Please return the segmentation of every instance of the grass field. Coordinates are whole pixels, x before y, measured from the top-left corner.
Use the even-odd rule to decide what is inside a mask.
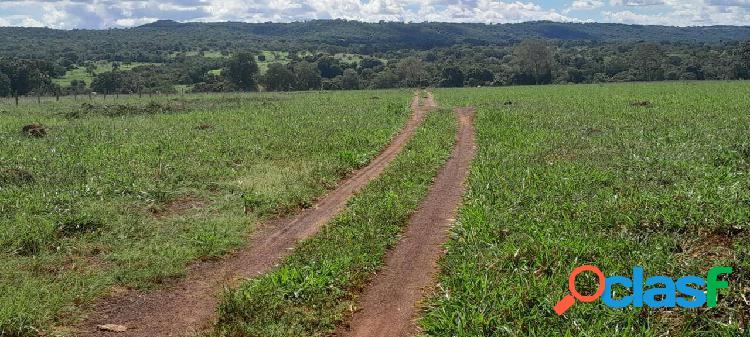
[[[80,66],[67,72],[63,77],[57,78],[53,78],[52,82],[61,86],[62,87],[69,87],[72,80],[85,80],[86,86],[90,86],[94,76],[87,72],[85,66]],[[95,73],[98,74],[104,72],[112,71],[112,63],[108,62],[97,62]],[[138,66],[151,64],[149,63],[132,62],[134,63],[120,64],[120,70],[129,70]]]
[[[436,90],[436,99],[444,106],[476,106],[478,151],[471,174],[465,203],[441,264],[440,291],[430,300],[420,324],[428,336],[747,336],[739,328],[750,325],[750,146],[750,82],[711,82],[529,87]],[[685,310],[663,309],[609,309],[599,302],[574,305],[564,317],[558,317],[551,309],[567,292],[567,279],[573,268],[585,264],[597,265],[607,275],[631,275],[633,266],[644,266],[647,275],[702,276],[713,266],[732,266],[735,272],[729,277],[730,289],[721,291],[718,308]],[[592,285],[582,278],[579,292],[593,293]]]
[[[424,123],[404,150],[382,174],[349,202],[348,208],[338,216],[318,235],[299,244],[294,253],[281,264],[279,268],[227,293],[219,309],[219,323],[213,333],[217,336],[328,336],[356,306],[356,296],[375,270],[380,269],[386,250],[395,244],[411,213],[415,211],[433,181],[433,177],[448,158],[455,139],[456,125],[455,117],[450,110],[431,111]]]
[[[182,275],[187,262],[215,258],[244,243],[256,220],[310,206],[313,200],[354,169],[366,164],[401,127],[409,114],[410,91],[378,91],[378,104],[370,104],[373,91],[315,93],[196,95],[138,100],[134,98],[81,103],[68,99],[52,102],[0,105],[0,142],[6,144],[0,150],[0,336],[37,336],[37,331],[65,333],[63,326],[74,322],[93,299],[121,287],[152,288],[167,279]],[[36,138],[23,135],[20,128],[31,123],[42,123],[46,129],[46,137]]]

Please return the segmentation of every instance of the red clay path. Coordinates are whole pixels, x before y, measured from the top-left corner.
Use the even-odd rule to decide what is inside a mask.
[[[389,252],[384,269],[376,275],[371,283],[365,290],[360,300],[360,310],[354,314],[349,324],[340,329],[336,335],[354,337],[403,337],[417,335],[419,331],[414,321],[418,312],[419,302],[434,284],[434,278],[438,271],[437,261],[443,253],[442,244],[447,241],[449,225],[453,222],[464,191],[463,187],[475,149],[473,121],[474,108],[460,108],[455,110],[459,118],[460,126],[455,147],[449,160],[439,173],[435,182],[419,209],[412,216],[403,237],[393,250]]]
[[[105,299],[95,306],[95,310],[78,328],[77,336],[126,336],[131,337],[182,336],[191,335],[208,327],[213,320],[223,286],[235,284],[238,280],[255,276],[271,269],[282,258],[289,255],[297,242],[309,237],[319,231],[321,227],[344,208],[348,199],[381,173],[403,148],[423,120],[430,105],[434,103],[430,95],[421,107],[417,95],[412,102],[412,116],[403,129],[379,155],[367,166],[357,171],[324,197],[312,208],[305,210],[293,217],[262,226],[251,236],[248,246],[219,261],[198,263],[189,268],[187,277],[162,290],[144,294],[136,291],[131,291]],[[128,329],[118,333],[98,330],[97,326],[107,324],[122,325]]]

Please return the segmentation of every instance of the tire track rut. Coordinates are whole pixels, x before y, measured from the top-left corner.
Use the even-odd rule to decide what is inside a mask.
[[[413,336],[419,332],[414,321],[418,312],[419,303],[434,284],[434,279],[438,271],[437,261],[443,254],[442,244],[448,240],[448,230],[455,217],[463,195],[464,185],[475,150],[473,119],[474,108],[455,108],[460,124],[456,142],[451,157],[439,173],[433,185],[417,211],[412,215],[403,237],[395,247],[387,254],[385,267],[374,278],[366,288],[359,302],[360,311],[355,312],[349,323],[339,328],[336,336],[359,337],[400,337]]]
[[[261,274],[272,268],[284,257],[288,256],[296,243],[317,233],[322,226],[342,210],[349,199],[370,181],[378,176],[401,151],[424,119],[427,112],[434,104],[431,94],[421,106],[417,94],[411,102],[412,115],[400,133],[394,137],[383,151],[365,167],[356,171],[320,200],[314,207],[302,211],[294,216],[273,221],[262,225],[251,235],[247,246],[219,261],[197,263],[190,266],[185,278],[164,289],[148,293],[130,291],[104,299],[95,305],[93,313],[78,327],[78,336],[126,336],[130,337],[181,336],[190,335],[209,327],[214,318],[222,288],[234,285],[240,280]],[[99,330],[98,325],[114,324],[126,327],[126,331],[117,333]]]

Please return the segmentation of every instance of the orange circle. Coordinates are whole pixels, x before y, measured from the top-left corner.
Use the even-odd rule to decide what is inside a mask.
[[[577,299],[582,302],[588,303],[594,301],[602,295],[605,289],[605,277],[602,271],[597,267],[589,265],[585,265],[576,268],[570,275],[569,280],[569,289],[572,295]],[[581,294],[576,290],[575,283],[577,275],[585,271],[589,271],[595,273],[599,279],[599,287],[593,295],[585,296]]]

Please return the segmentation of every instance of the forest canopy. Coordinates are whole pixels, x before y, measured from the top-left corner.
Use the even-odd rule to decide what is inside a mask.
[[[484,86],[677,80],[723,80],[750,79],[750,27],[721,26],[707,27],[675,27],[588,23],[533,22],[513,24],[429,23],[369,23],[341,20],[317,20],[291,23],[183,23],[160,21],[129,29],[91,30],[58,30],[43,28],[0,27],[0,96],[38,94],[75,94],[93,91],[105,93],[172,92],[179,88],[196,91],[356,89],[428,86]]]

